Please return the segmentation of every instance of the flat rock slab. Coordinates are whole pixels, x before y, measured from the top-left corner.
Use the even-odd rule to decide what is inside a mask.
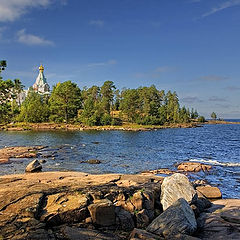
[[[221,239],[219,240],[236,239],[236,240],[240,239],[240,199],[224,199],[218,200],[213,202],[213,206],[208,209],[207,213],[202,213],[197,220],[198,224],[200,228],[196,236],[204,240],[212,240]]]
[[[205,197],[209,199],[217,199],[222,198],[222,194],[219,188],[210,186],[200,186],[196,187],[196,190]]]
[[[82,228],[77,228],[71,227],[65,226],[67,227],[63,227],[61,231],[65,239],[72,240],[117,240],[119,239],[115,236],[111,234],[105,234],[95,230],[90,230]]]
[[[3,176],[0,176],[0,239],[31,239],[50,239],[54,239],[54,234],[59,234],[60,225],[64,224],[70,228],[75,224],[83,224],[84,227],[94,224],[103,226],[115,224],[115,207],[114,203],[117,201],[129,201],[130,196],[142,189],[146,190],[142,194],[144,198],[143,204],[138,202],[138,194],[136,194],[136,207],[140,204],[148,210],[153,205],[155,200],[159,201],[159,196],[152,199],[148,192],[159,192],[162,177],[156,176],[151,176],[112,174],[94,175],[78,172],[42,172]],[[131,230],[134,226],[133,216],[129,213],[121,216],[123,222],[125,217],[130,220]],[[97,217],[94,222],[87,207],[92,204]],[[67,236],[72,232],[78,231],[76,236],[81,236],[79,239],[83,239],[79,232],[79,229],[74,231],[70,229]],[[89,239],[97,239],[94,231],[94,237]],[[124,186],[123,182],[128,182],[127,186]],[[129,186],[129,182],[134,184]],[[72,239],[66,237],[62,239]],[[112,237],[106,239],[116,239]],[[120,227],[116,224],[114,227]],[[104,237],[98,239],[105,239]]]
[[[37,156],[37,152],[40,150],[45,148],[45,146],[18,146],[16,147],[8,147],[0,149],[0,163],[8,163],[10,157],[11,158],[33,158]]]

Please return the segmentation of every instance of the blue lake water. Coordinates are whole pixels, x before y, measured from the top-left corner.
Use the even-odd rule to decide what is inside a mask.
[[[55,159],[47,158],[47,162],[43,164],[43,171],[80,171],[92,173],[137,173],[146,170],[162,168],[167,168],[174,169],[175,164],[186,160],[206,162],[213,165],[213,169],[208,173],[204,173],[190,174],[191,179],[206,179],[212,184],[218,186],[223,193],[224,197],[240,198],[240,125],[205,125],[199,128],[175,129],[166,129],[154,131],[142,132],[102,131],[42,131],[38,132],[34,131],[16,132],[0,132],[0,148],[7,146],[44,145],[49,146],[41,152],[44,154],[53,154]],[[25,166],[33,159],[12,159],[11,164],[4,164],[0,165],[0,175],[16,173],[24,173]],[[89,159],[96,159],[101,160],[102,164],[94,165],[80,162]]]

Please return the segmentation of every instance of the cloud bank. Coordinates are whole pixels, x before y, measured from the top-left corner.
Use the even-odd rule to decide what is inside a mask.
[[[28,45],[35,45],[48,46],[52,46],[55,44],[52,41],[48,40],[45,39],[36,35],[26,33],[26,31],[27,30],[23,29],[19,31],[18,30],[17,35],[18,39],[16,40],[19,42]]]
[[[67,0],[0,0],[0,22],[9,22],[17,20],[19,18],[33,8],[46,8],[50,5],[56,2],[61,2],[59,3],[66,6]]]

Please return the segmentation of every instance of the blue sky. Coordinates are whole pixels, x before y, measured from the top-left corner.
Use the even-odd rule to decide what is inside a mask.
[[[0,0],[0,59],[6,59],[8,64],[7,70],[2,73],[4,79],[20,78],[24,85],[28,87],[33,84],[37,75],[37,68],[41,62],[45,67],[45,75],[50,85],[68,80],[76,82],[81,89],[83,86],[102,85],[105,80],[112,80],[118,88],[128,87],[133,88],[155,84],[158,89],[177,91],[182,106],[183,105],[196,108],[200,114],[208,118],[213,110],[219,117],[228,118],[240,118],[240,46],[240,0],[40,0]]]

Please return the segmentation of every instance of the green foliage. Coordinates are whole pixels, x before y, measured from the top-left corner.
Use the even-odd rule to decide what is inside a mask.
[[[217,119],[217,116],[215,112],[212,112],[211,117],[214,121],[215,120]]]
[[[51,116],[51,120],[57,121],[61,122],[62,121],[68,122],[76,117],[77,117],[78,110],[80,109],[81,105],[81,92],[78,86],[70,81],[65,81],[67,82],[57,84],[54,88],[50,98],[49,100],[50,106]]]
[[[22,104],[21,106],[20,113],[17,118],[18,121],[27,122],[33,123],[44,122],[48,121],[49,115],[49,109],[48,104],[45,103],[42,98],[39,94],[31,90],[29,90],[28,94],[25,100]]]
[[[135,120],[139,117],[140,107],[141,106],[140,102],[140,98],[139,93],[137,89],[126,89],[122,91],[122,98],[120,104],[120,110],[127,116],[127,120],[131,122],[135,122]]]
[[[205,116],[199,116],[198,118],[198,122],[204,123],[206,121],[204,117]]]
[[[12,81],[11,80],[7,80],[5,81],[1,79],[0,80],[0,123],[7,122],[10,120],[11,120],[12,115],[11,108],[11,100],[13,99],[14,95],[12,90],[13,86],[14,86]]]
[[[44,122],[49,120],[55,122],[73,122],[77,121],[89,126],[112,125],[120,125],[124,122],[130,122],[145,125],[159,125],[175,123],[186,123],[194,119],[198,119],[198,121],[205,121],[205,119],[199,116],[196,110],[191,109],[191,113],[186,107],[180,107],[179,100],[176,92],[169,91],[165,94],[164,90],[159,90],[153,85],[149,87],[140,87],[136,89],[124,89],[120,91],[117,89],[112,81],[105,81],[101,87],[93,86],[89,88],[85,87],[81,91],[78,86],[70,81],[58,84],[54,87],[50,97],[46,95],[40,96],[31,89],[26,99],[19,110],[20,98],[20,94],[23,89],[23,85],[19,79],[4,81],[0,79],[0,122],[6,122],[14,118],[17,114],[17,121],[34,122]],[[2,71],[6,66],[6,62],[0,60],[0,66]],[[211,117],[216,120],[216,114]]]

